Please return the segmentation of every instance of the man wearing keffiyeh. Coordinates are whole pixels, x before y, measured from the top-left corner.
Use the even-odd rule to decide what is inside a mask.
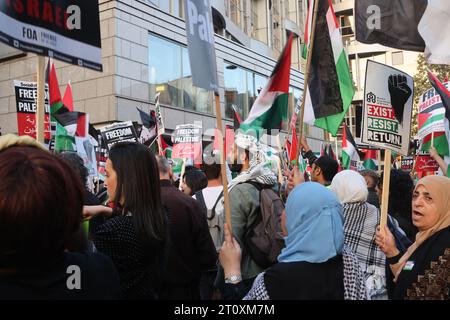
[[[229,197],[232,225],[233,235],[240,244],[243,249],[243,254],[241,262],[242,279],[248,291],[255,277],[265,269],[258,265],[245,250],[245,235],[254,224],[258,216],[260,209],[260,191],[255,185],[255,183],[265,186],[276,187],[278,180],[276,174],[271,170],[272,166],[270,164],[272,151],[270,147],[261,143],[253,136],[239,131],[236,135],[232,153],[230,169],[238,175],[233,179],[229,185]],[[221,214],[223,210],[223,198],[218,203],[216,207],[216,213]]]

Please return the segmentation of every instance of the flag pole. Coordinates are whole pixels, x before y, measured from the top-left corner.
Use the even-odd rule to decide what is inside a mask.
[[[37,75],[37,97],[36,120],[36,140],[41,143],[44,143],[44,137],[45,105],[45,57],[38,54]]]
[[[306,94],[308,85],[310,68],[311,60],[314,44],[314,36],[316,27],[316,23],[318,10],[318,4],[319,0],[314,0],[314,10],[312,20],[312,27],[310,37],[310,45],[308,49],[306,65],[304,77],[304,86],[302,96],[302,102],[300,110],[300,115],[299,119],[300,125],[298,136],[298,140],[300,144],[303,136],[303,129],[304,111]],[[301,148],[299,148],[298,152],[301,153]],[[299,156],[296,157],[299,158]]]
[[[232,232],[231,213],[229,203],[228,182],[226,171],[226,159],[224,151],[223,142],[224,144],[223,137],[223,133],[222,118],[220,104],[220,97],[218,92],[215,92],[215,107],[217,123],[218,138],[220,157],[221,171],[222,183],[223,187],[224,205],[226,222],[229,227],[231,234]]]
[[[386,225],[387,221],[387,216],[389,197],[390,176],[391,166],[391,152],[389,149],[385,149],[384,166],[383,183],[382,198],[381,205],[381,209],[380,228],[381,232],[384,232],[384,226]]]
[[[431,141],[431,146],[434,147],[434,131],[432,132]]]

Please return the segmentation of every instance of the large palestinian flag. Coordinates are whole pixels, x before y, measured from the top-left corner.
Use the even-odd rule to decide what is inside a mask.
[[[348,169],[357,169],[357,163],[360,159],[357,149],[357,146],[349,129],[345,124],[343,131],[342,142],[342,162],[343,168]]]
[[[246,120],[240,124],[240,128],[244,131],[251,129],[281,129],[287,118],[288,97],[290,77],[291,55],[291,49],[293,38],[293,34],[291,33],[283,51],[265,87],[258,96],[253,105]]]
[[[351,103],[354,93],[353,85],[346,54],[344,50],[343,44],[338,22],[332,7],[332,0],[318,0],[318,8],[314,38],[313,50],[311,56],[311,63],[309,71],[308,84],[305,100],[304,122],[325,129],[335,137]]]
[[[428,63],[435,64],[450,64],[450,38],[446,33],[450,28],[450,6],[448,0],[397,0],[393,1],[381,0],[359,0],[355,2],[355,14],[356,38],[359,42],[371,44],[378,43],[386,46],[404,50],[408,50],[424,52]]]

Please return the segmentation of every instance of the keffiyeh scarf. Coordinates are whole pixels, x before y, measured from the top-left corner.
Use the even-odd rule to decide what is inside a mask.
[[[369,297],[382,296],[386,294],[385,256],[375,243],[375,232],[380,220],[380,214],[377,208],[365,202],[358,202],[354,203],[347,203],[343,204],[344,219],[345,241],[346,245],[354,252],[358,259],[365,276],[367,289]]]

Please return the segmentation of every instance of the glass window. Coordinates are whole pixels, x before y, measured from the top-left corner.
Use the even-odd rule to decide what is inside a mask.
[[[149,0],[150,4],[151,4],[166,12],[178,17],[182,17],[183,0]]]
[[[150,34],[149,39],[149,70],[150,96],[154,97],[156,92],[160,92],[160,103],[197,111],[211,113],[212,107],[212,93],[203,89],[193,86],[188,52],[187,48],[175,42]]]
[[[225,95],[225,117],[233,119],[233,104],[241,117],[241,118],[245,119],[248,113],[249,108],[248,104],[249,102],[248,98],[247,75],[247,71],[235,65],[229,63],[225,63],[224,75]]]

